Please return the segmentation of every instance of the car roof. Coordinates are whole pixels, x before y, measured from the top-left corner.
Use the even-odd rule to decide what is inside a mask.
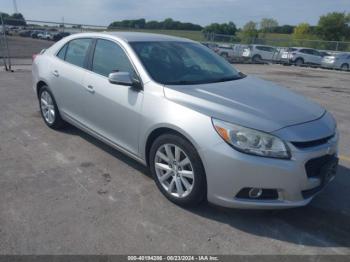
[[[290,48],[294,48],[298,50],[304,49],[311,50],[315,50],[317,49],[306,47],[292,47]]]
[[[251,46],[255,47],[260,46],[266,47],[270,47],[275,48],[272,46],[260,44],[252,44]]]
[[[162,41],[175,41],[188,42],[192,42],[194,41],[184,38],[166,35],[150,33],[136,32],[101,32],[99,33],[84,33],[74,34],[74,36],[88,37],[111,36],[115,38],[123,40],[126,42],[143,42]]]

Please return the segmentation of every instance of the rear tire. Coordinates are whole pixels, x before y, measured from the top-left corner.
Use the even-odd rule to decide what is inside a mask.
[[[205,172],[200,158],[196,150],[191,143],[179,135],[173,134],[164,134],[157,138],[151,146],[149,157],[150,168],[156,184],[157,186],[164,196],[174,203],[181,206],[195,206],[199,204],[205,199],[207,190]]]
[[[56,102],[52,93],[48,87],[46,86],[42,86],[39,91],[39,102],[40,112],[43,119],[46,125],[53,129],[57,130],[63,128],[66,124],[66,122],[61,118]]]
[[[344,71],[349,71],[349,65],[345,63],[341,65],[341,70]]]

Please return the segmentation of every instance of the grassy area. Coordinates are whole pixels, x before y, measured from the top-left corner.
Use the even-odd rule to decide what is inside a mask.
[[[182,37],[190,39],[197,41],[205,41],[204,35],[203,35],[201,31],[197,31],[181,30],[171,30],[153,29],[155,30],[149,29],[141,29],[133,30],[127,29],[125,30],[111,30],[114,31],[128,31],[143,32],[159,34],[163,34],[168,35]]]

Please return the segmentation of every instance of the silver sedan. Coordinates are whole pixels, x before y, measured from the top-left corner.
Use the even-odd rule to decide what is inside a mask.
[[[341,53],[339,54],[338,54],[330,56],[326,56],[323,58],[321,66],[324,68],[339,69],[343,71],[349,71],[350,67],[350,54],[348,53]]]
[[[76,34],[63,39],[36,56],[33,63],[33,87],[38,97],[41,113],[46,124],[53,129],[62,128],[69,123],[83,130],[149,167],[159,189],[170,201],[183,206],[195,205],[205,200],[220,206],[246,208],[285,208],[305,205],[335,177],[338,162],[337,153],[338,135],[334,118],[325,109],[303,97],[273,83],[247,76],[235,69],[222,58],[199,43],[180,38],[151,34],[122,32],[118,33],[92,33]]]

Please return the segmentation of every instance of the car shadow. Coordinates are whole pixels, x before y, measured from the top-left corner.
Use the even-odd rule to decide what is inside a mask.
[[[317,196],[313,200],[308,206],[282,210],[273,210],[267,211],[230,209],[204,204],[197,208],[187,210],[203,217],[229,225],[234,228],[252,234],[262,237],[288,242],[301,245],[320,247],[350,247],[350,196],[349,192],[350,188],[350,169],[344,166],[340,165],[338,170],[336,179],[329,185]]]
[[[146,167],[137,161],[132,158],[128,156],[99,140],[87,133],[69,124],[64,128],[57,131],[61,132],[66,134],[78,136],[82,138],[88,142],[94,145],[104,151],[108,153],[119,160],[122,161],[131,167],[151,178],[152,178],[152,176],[147,167]]]
[[[329,185],[317,196],[313,200],[308,206],[291,209],[266,211],[260,210],[245,210],[224,208],[204,203],[197,207],[193,208],[183,208],[183,210],[194,214],[217,222],[226,224],[241,231],[258,236],[291,243],[301,245],[320,247],[350,247],[350,169],[340,164],[335,180]],[[152,176],[147,168],[135,160],[129,157],[80,130],[72,126],[69,126],[59,132],[79,136],[123,162],[152,179]]]

